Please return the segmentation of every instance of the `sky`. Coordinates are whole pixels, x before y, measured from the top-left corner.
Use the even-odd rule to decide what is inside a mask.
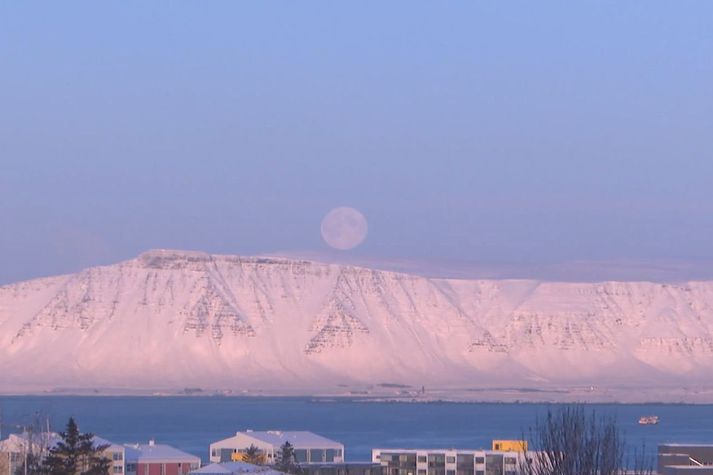
[[[0,2],[0,284],[124,260],[152,248],[189,249],[228,254],[309,253],[334,256],[320,237],[320,221],[329,210],[343,205],[359,209],[369,222],[369,235],[362,245],[343,254],[355,258],[533,265],[578,261],[707,261],[713,252],[713,1],[365,2],[142,2]]]

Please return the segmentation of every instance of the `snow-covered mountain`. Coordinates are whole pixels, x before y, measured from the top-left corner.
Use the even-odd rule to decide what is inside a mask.
[[[0,391],[33,390],[60,386],[118,388],[170,388],[194,386],[241,389],[267,388],[312,391],[363,384],[388,383],[470,388],[498,385],[537,387],[588,385],[706,385],[713,374],[713,281],[672,284],[641,282],[566,283],[525,280],[471,280],[431,279],[407,274],[289,259],[228,256],[178,251],[152,251],[120,264],[87,269],[77,274],[38,279],[0,287]]]

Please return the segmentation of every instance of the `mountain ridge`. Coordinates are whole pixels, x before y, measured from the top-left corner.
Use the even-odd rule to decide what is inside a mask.
[[[172,388],[200,386],[240,390],[304,388],[305,393],[389,382],[436,387],[483,388],[506,385],[539,388],[570,386],[705,386],[713,369],[713,282],[703,281],[669,284],[642,281],[582,283],[518,279],[498,280],[440,279],[355,266],[276,257],[216,255],[195,251],[153,250],[117,264],[89,268],[74,274],[36,279],[0,287],[0,372],[5,375],[0,391],[60,387]]]

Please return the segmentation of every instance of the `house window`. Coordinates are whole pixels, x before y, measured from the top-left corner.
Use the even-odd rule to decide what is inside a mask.
[[[446,473],[446,475],[456,475],[455,472],[455,470],[447,470]]]
[[[426,463],[427,461],[427,457],[425,456],[418,456],[418,463]]]
[[[446,462],[449,463],[455,463],[456,461],[455,456],[447,456],[446,458]]]
[[[123,454],[120,452],[114,452],[112,455],[113,460],[118,461],[123,460]]]
[[[477,464],[481,464],[485,463],[485,461],[484,457],[475,457],[475,463]]]
[[[123,473],[123,467],[121,466],[114,466],[113,469],[113,473]]]

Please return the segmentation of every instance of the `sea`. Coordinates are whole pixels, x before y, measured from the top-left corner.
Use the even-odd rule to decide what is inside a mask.
[[[37,419],[49,420],[52,430],[61,430],[70,416],[74,417],[82,432],[91,432],[116,443],[145,443],[150,439],[176,447],[207,460],[210,443],[233,435],[237,430],[308,430],[343,443],[347,461],[370,461],[372,448],[453,448],[468,449],[489,448],[493,439],[518,439],[528,435],[531,428],[551,410],[558,408],[556,404],[506,403],[398,402],[348,398],[276,397],[181,397],[3,396],[0,400],[2,438]],[[657,404],[588,404],[585,410],[614,417],[630,450],[644,450],[652,457],[659,442],[691,443],[713,443],[713,405]],[[656,414],[660,421],[657,425],[638,425],[639,417]]]

